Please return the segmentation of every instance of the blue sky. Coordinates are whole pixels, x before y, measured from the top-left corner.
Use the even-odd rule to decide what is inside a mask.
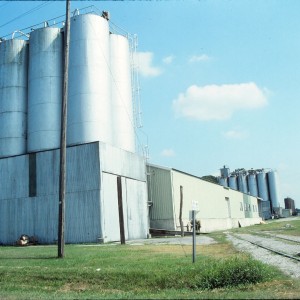
[[[232,170],[239,168],[270,168],[278,170],[282,205],[283,198],[288,196],[296,200],[296,206],[300,208],[300,169],[299,140],[300,120],[298,116],[300,109],[300,58],[300,1],[294,0],[193,1],[71,1],[71,9],[95,5],[98,9],[110,11],[111,22],[138,36],[138,46],[140,65],[140,79],[143,127],[139,134],[141,143],[148,144],[151,163],[175,168],[199,176],[219,174],[219,169],[225,164]],[[65,14],[65,1],[0,1],[0,37],[13,32],[61,15]]]

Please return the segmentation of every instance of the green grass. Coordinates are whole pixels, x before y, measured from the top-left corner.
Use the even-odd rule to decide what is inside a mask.
[[[264,299],[280,286],[280,291],[271,297],[294,298],[300,294],[300,283],[286,277],[276,269],[253,260],[247,255],[238,253],[229,243],[221,243],[213,245],[198,246],[196,263],[192,263],[192,246],[170,245],[146,245],[142,246],[122,245],[65,245],[65,259],[57,259],[57,246],[4,247],[0,247],[0,299],[73,299],[134,298],[143,299],[156,298],[199,299],[254,298]]]
[[[291,235],[296,236],[300,236],[300,218],[298,217],[294,217],[293,219],[285,220],[286,219],[268,220],[267,219],[266,224],[250,226],[248,227],[244,227],[231,230],[234,232],[237,232],[246,233],[250,231],[264,232],[268,232],[276,234]]]

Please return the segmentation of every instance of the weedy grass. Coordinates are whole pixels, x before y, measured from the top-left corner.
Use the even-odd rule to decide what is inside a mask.
[[[253,233],[253,231],[260,232],[267,232],[277,234],[289,235],[296,236],[300,236],[300,218],[298,217],[294,217],[291,219],[290,217],[288,220],[282,219],[266,220],[266,224],[260,225],[255,225],[247,227],[233,229],[229,231],[233,232],[246,233],[250,232]]]
[[[300,286],[299,281],[289,281],[290,287],[286,287],[286,283],[289,279],[276,269],[254,260],[244,254],[236,252],[228,243],[198,246],[196,262],[192,264],[192,247],[184,245],[142,245],[138,246],[126,245],[65,245],[65,259],[57,259],[57,246],[4,247],[0,247],[0,299],[7,299],[125,299],[159,299],[163,298],[180,299],[217,299],[234,298],[237,293],[240,298],[248,298],[254,294],[256,298],[264,299],[266,295],[264,291],[269,291],[271,283],[276,281],[278,286],[282,286],[281,291],[290,292],[290,288],[293,284],[293,292],[299,296]]]

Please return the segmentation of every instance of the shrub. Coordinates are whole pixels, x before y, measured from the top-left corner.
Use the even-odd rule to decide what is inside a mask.
[[[205,267],[201,268],[200,273],[195,284],[198,288],[209,289],[228,287],[232,287],[240,285],[253,284],[261,282],[268,280],[273,277],[273,274],[271,268],[264,264],[249,257],[245,258],[234,257],[229,259],[219,261],[213,260],[206,263]]]

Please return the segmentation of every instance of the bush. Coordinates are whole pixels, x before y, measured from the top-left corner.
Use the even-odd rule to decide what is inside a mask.
[[[254,260],[249,257],[245,258],[240,258],[236,257],[230,259],[218,261],[214,260],[207,262],[204,267],[200,271],[200,276],[197,276],[197,282],[194,283],[198,288],[207,289],[221,288],[228,287],[232,287],[240,285],[253,284],[261,282],[268,280],[273,277],[273,273],[269,267],[258,261]]]

